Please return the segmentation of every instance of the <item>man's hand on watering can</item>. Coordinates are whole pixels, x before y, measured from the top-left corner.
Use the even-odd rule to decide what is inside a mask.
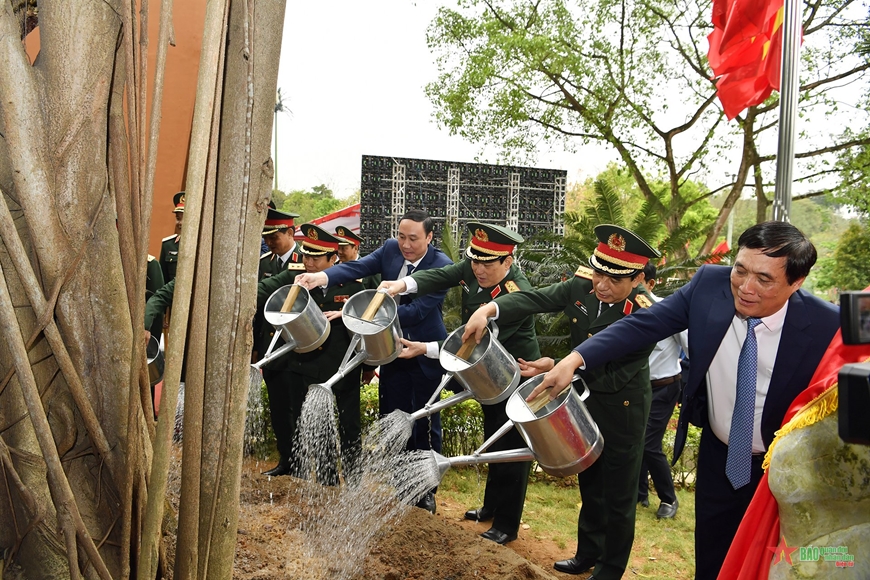
[[[295,279],[295,283],[309,290],[324,286],[328,283],[328,277],[326,273],[322,272],[318,272],[316,273],[306,273],[298,275]]]
[[[522,358],[518,358],[517,361],[521,372],[521,376],[526,377],[532,377],[542,373],[548,372],[554,368],[555,363],[554,359],[547,357],[543,357],[533,361],[526,361]]]
[[[147,348],[147,346],[150,340],[151,336],[151,335],[150,331],[146,329],[144,332],[145,344]]]
[[[426,344],[422,342],[412,341],[402,338],[399,339],[404,347],[397,357],[407,359],[416,357],[421,355],[425,355],[426,351]]]
[[[324,311],[323,313],[326,319],[330,321],[341,318],[342,314],[342,310],[334,310],[330,311]]]
[[[397,281],[385,281],[381,282],[377,289],[380,291],[385,290],[389,295],[393,297],[407,290],[405,282],[399,280]]]
[[[584,364],[582,357],[574,351],[572,351],[545,375],[540,384],[526,397],[526,401],[531,401],[542,392],[548,389],[551,389],[549,393],[550,399],[554,399],[562,390],[572,382],[573,376],[577,368]]]
[[[475,341],[479,344],[487,327],[489,318],[494,317],[497,312],[497,308],[494,304],[490,302],[478,308],[471,316],[466,324],[462,338],[463,344],[469,337],[474,336]]]

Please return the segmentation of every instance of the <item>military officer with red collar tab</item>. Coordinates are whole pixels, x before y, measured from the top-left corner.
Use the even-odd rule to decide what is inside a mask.
[[[175,226],[175,232],[171,235],[163,238],[160,252],[159,261],[162,272],[164,285],[175,279],[178,259],[180,237],[184,214],[185,192],[177,192],[173,197],[173,212],[176,221]]]
[[[290,380],[287,357],[283,356],[262,366],[262,372],[269,396],[270,416],[280,458],[278,465],[263,474],[276,476],[290,473],[291,469],[290,460],[292,452],[292,427],[290,419],[291,400],[286,386]],[[263,228],[263,238],[270,250],[262,255],[259,262],[258,281],[266,280],[284,271],[299,273],[305,271],[294,236],[296,230],[294,220],[299,215],[281,211],[270,207]],[[254,321],[254,348],[251,361],[256,362],[264,355],[276,331],[264,318],[262,308],[258,308]]]
[[[335,235],[339,240],[338,256],[341,263],[345,263],[358,260],[359,258],[359,249],[363,239],[348,227],[339,225],[335,229]],[[381,278],[380,274],[374,274],[360,279],[366,289],[376,289],[381,282]]]
[[[365,289],[359,281],[333,285],[326,289],[314,288],[309,291],[311,297],[324,313],[331,326],[329,336],[321,346],[311,352],[299,353],[292,351],[278,359],[286,372],[280,376],[288,382],[278,385],[287,406],[278,411],[273,407],[273,426],[276,420],[276,411],[281,413],[280,420],[286,422],[279,427],[293,439],[309,385],[323,383],[336,373],[350,344],[351,336],[341,320],[341,310],[348,298]],[[360,381],[362,366],[352,370],[332,387],[336,401],[343,473],[347,476],[353,477],[361,439],[360,394]],[[326,271],[336,263],[340,240],[314,224],[302,224],[301,229],[304,236],[299,248],[306,273]],[[284,270],[258,283],[258,310],[262,309],[267,299],[277,289],[292,283],[302,271]],[[322,484],[338,485],[337,458],[329,457],[324,465],[315,466]],[[329,453],[335,446],[326,446]],[[277,471],[284,471],[280,462]]]
[[[621,579],[628,561],[634,537],[637,485],[644,444],[644,434],[651,401],[648,359],[655,343],[651,343],[648,347],[625,355],[583,375],[591,392],[586,404],[604,439],[603,452],[596,462],[578,475],[582,503],[578,519],[578,543],[575,557],[554,563],[555,570],[576,575],[593,568],[592,579],[605,580]],[[473,314],[467,324],[464,338],[481,335],[488,317],[496,316],[499,324],[508,323],[533,313],[563,311],[569,319],[572,345],[576,346],[634,311],[651,305],[640,275],[649,259],[661,255],[644,240],[629,230],[615,225],[599,225],[594,230],[599,243],[589,259],[589,267],[580,265],[573,278],[538,290],[502,295]],[[555,364],[552,358],[521,362],[524,374],[530,376],[551,370]]]

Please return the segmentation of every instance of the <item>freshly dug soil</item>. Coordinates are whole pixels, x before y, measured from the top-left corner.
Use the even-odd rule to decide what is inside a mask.
[[[553,561],[569,556],[551,541],[536,538],[527,530],[520,530],[520,538],[504,547],[478,537],[489,525],[461,519],[467,506],[456,506],[439,496],[438,514],[434,515],[418,508],[412,508],[398,520],[387,526],[377,535],[363,565],[362,579],[395,580],[416,579],[435,580],[474,579],[525,580],[565,578],[563,574],[551,573]],[[263,465],[246,464],[242,477],[237,549],[233,578],[241,580],[292,579],[331,579],[328,562],[312,561],[304,556],[304,534],[299,531],[300,515],[307,508],[300,504],[306,482],[290,477],[268,478],[259,474]]]

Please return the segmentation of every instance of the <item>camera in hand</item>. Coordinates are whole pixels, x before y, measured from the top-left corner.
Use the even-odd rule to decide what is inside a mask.
[[[847,443],[870,445],[870,363],[845,364],[840,371],[838,388],[839,410],[838,428],[840,438]],[[870,343],[870,292],[843,292],[840,298],[841,329],[844,344],[854,345]]]

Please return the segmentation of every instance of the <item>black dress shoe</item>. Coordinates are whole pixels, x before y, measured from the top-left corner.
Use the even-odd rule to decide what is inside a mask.
[[[482,522],[491,520],[494,516],[494,512],[490,509],[485,506],[479,509],[471,509],[465,512],[464,517],[465,519],[469,520]]]
[[[415,506],[430,512],[435,515],[436,511],[436,503],[434,495],[432,492],[428,492],[423,495]]]
[[[665,503],[661,503],[656,513],[656,517],[659,519],[667,519],[674,518],[677,512],[679,503],[676,498],[672,504]]]
[[[270,476],[281,476],[290,474],[291,468],[289,460],[281,460],[276,467],[266,471],[262,472],[263,475]]]
[[[578,575],[594,567],[596,560],[595,558],[579,558],[576,557],[566,560],[554,562],[554,569],[561,572],[569,574]]]
[[[648,498],[642,498],[644,499],[639,499],[638,502],[642,507],[647,508],[648,508],[650,504]]]
[[[517,534],[515,533],[511,535],[505,533],[492,527],[490,529],[480,535],[484,538],[501,545],[508,543],[517,539]]]

